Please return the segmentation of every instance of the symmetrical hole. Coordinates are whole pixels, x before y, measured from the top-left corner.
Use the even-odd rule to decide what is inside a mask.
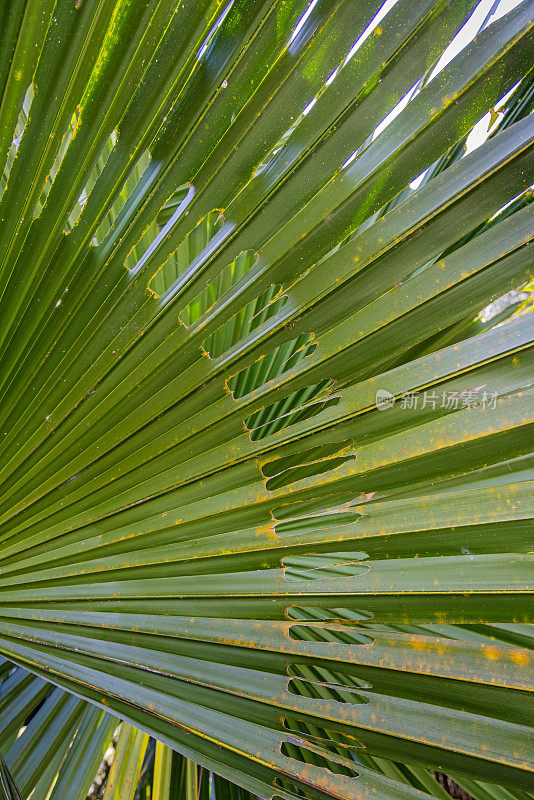
[[[133,194],[150,162],[151,158],[148,148],[141,155],[128,176],[115,200],[103,219],[92,240],[92,244],[96,246],[102,243],[114,224],[116,219],[128,200]]]
[[[313,416],[329,406],[339,402],[339,398],[326,397],[332,382],[326,381],[298,390],[286,398],[263,408],[248,417],[244,422],[254,441],[296,422]],[[280,294],[280,286],[273,285],[248,303],[204,340],[203,347],[211,358],[218,358],[278,313],[286,302],[286,296]],[[314,352],[316,346],[312,334],[304,334],[281,345],[240,371],[228,381],[228,388],[237,400],[243,397],[289,370]],[[224,218],[218,211],[213,211],[199,223],[162,267],[160,267],[149,283],[149,287],[159,298],[184,274],[186,270],[206,249],[210,241],[223,230]],[[180,319],[186,326],[190,326],[208,312],[217,301],[231,290],[256,262],[257,254],[253,250],[244,251],[201,291],[180,313]],[[168,221],[160,214],[157,224],[163,224]]]
[[[320,383],[305,387],[294,392],[284,399],[263,408],[256,412],[245,420],[245,424],[249,431],[250,438],[254,441],[265,437],[297,423],[314,417],[325,410],[338,404],[340,397],[331,397],[327,395],[332,386],[332,382],[326,379]]]
[[[289,638],[298,641],[306,641],[331,644],[366,645],[373,643],[373,637],[354,627],[344,627],[340,626],[335,628],[326,626],[304,625],[295,624],[290,626],[288,633]]]
[[[308,681],[314,684],[320,684],[337,687],[337,688],[355,690],[371,690],[373,687],[371,683],[358,677],[330,669],[307,663],[291,664],[287,667],[287,673],[290,677]],[[353,639],[357,639],[357,644],[368,644],[367,639],[370,638],[357,629],[349,629]],[[349,643],[353,644],[356,642],[352,641]]]
[[[311,681],[299,679],[290,679],[288,686],[288,691],[293,694],[312,698],[338,702],[343,704],[364,705],[369,703],[370,699],[349,689],[342,689],[327,683],[316,683]]]
[[[352,444],[352,440],[346,439],[339,442],[334,442],[322,444],[306,450],[300,450],[298,454],[275,459],[263,465],[262,470],[263,474],[267,477],[272,477],[294,467],[330,458]]]
[[[124,262],[127,269],[132,273],[138,272],[158,248],[165,239],[173,223],[172,219],[175,214],[178,218],[186,209],[194,194],[194,189],[189,183],[180,186],[163,206],[158,213],[157,217],[148,224],[140,237],[130,250]],[[128,204],[125,208],[124,213],[120,215],[122,219],[117,221],[116,226],[122,225],[128,209],[135,205],[137,200],[141,200],[146,188],[145,182],[141,183],[140,176],[141,190],[138,198],[135,190],[128,200]],[[148,287],[157,298],[161,295],[153,289],[151,284],[155,276],[150,281]],[[157,270],[156,275],[165,265],[165,264]],[[173,284],[169,283],[163,291]],[[164,224],[163,219],[168,219]]]
[[[117,130],[113,130],[105,142],[74,207],[71,212],[64,227],[64,232],[69,233],[76,224],[80,217],[90,195],[98,179],[101,174],[110,155],[118,139],[118,134]]]
[[[308,740],[318,744],[324,749],[337,755],[342,755],[344,750],[364,749],[363,743],[355,737],[344,732],[338,731],[315,724],[311,727],[309,722],[306,722],[297,718],[289,717],[283,719],[282,723],[284,728],[291,733],[300,736],[305,736]]]
[[[285,568],[284,575],[286,580],[294,581],[345,578],[367,574],[370,565],[360,563],[361,559],[367,558],[367,554],[363,552],[349,553],[333,553],[317,555],[306,555],[285,557],[282,562]]]
[[[273,285],[264,292],[244,306],[240,311],[229,320],[211,337],[206,341],[205,346],[214,358],[221,355],[234,344],[239,341],[273,317],[281,310],[287,300],[286,296],[279,296],[280,285]],[[257,376],[258,366],[262,358],[256,364],[243,370],[228,383],[235,397],[241,397],[264,383],[266,379]],[[247,250],[249,260],[253,253],[254,259],[247,262],[242,274],[256,261],[256,252]],[[225,339],[227,343],[225,347],[216,345],[220,338]],[[240,279],[238,275],[234,282]],[[242,257],[247,255],[242,253]]]
[[[33,84],[29,84],[24,97],[21,110],[19,113],[13,136],[12,142],[8,152],[6,162],[4,166],[3,174],[0,177],[0,199],[6,187],[13,162],[14,162],[29,116],[30,110],[34,95],[34,89]]]
[[[306,515],[283,520],[275,524],[275,532],[278,536],[282,536],[296,535],[303,532],[308,532],[340,527],[352,524],[356,522],[361,518],[361,514],[353,511],[344,509],[339,511],[333,510],[333,511],[315,515]]]
[[[266,488],[270,490],[275,490],[304,479],[314,477],[333,470],[347,462],[355,458],[350,454],[334,456],[334,455],[352,444],[348,439],[340,443],[333,443],[322,445],[300,453],[298,457],[280,459],[270,462],[262,467],[263,474],[267,477]]]
[[[333,382],[326,380],[295,391],[287,397],[254,412],[244,421],[252,440],[257,440],[291,425],[316,415],[326,408],[339,402],[339,398],[329,397]],[[288,298],[280,293],[281,286],[273,285],[248,303],[204,340],[203,347],[211,358],[218,358],[278,313]],[[314,352],[316,345],[311,334],[306,333],[279,346],[230,378],[227,386],[237,400],[243,397],[290,370]],[[149,283],[149,289],[159,298],[185,276],[215,237],[222,232],[225,222],[223,215],[215,209],[201,220],[167,261],[157,271]],[[201,290],[198,294],[180,313],[180,320],[189,327],[211,310],[212,306],[235,286],[255,263],[258,256],[254,250],[244,251]],[[167,223],[181,199],[181,195],[164,206],[156,221],[158,231]]]
[[[290,742],[283,742],[281,748],[282,754],[304,764],[309,764],[326,769],[335,774],[340,774],[352,778],[357,778],[359,774],[356,770],[351,768],[347,765],[329,759],[319,753],[296,745]]]
[[[43,208],[51,188],[74,134],[79,121],[80,115],[79,109],[76,109],[69,121],[67,128],[63,136],[50,170],[45,182],[42,193],[36,203],[33,213],[34,220],[39,216]]]
[[[149,288],[158,298],[166,292],[205,249],[208,244],[222,228],[225,219],[218,210],[214,210],[201,220],[195,228],[188,234],[180,245],[157,271],[149,282]],[[185,187],[181,187],[162,208],[155,222],[155,229],[153,238],[158,235],[171,218],[185,196]],[[181,313],[180,317],[185,324],[189,325],[199,317],[214,301],[209,299],[209,288],[203,293]],[[140,241],[137,246],[137,252],[145,249]]]
[[[291,619],[305,621],[328,621],[355,622],[355,623],[367,621],[373,618],[373,613],[368,611],[359,609],[355,610],[343,608],[322,608],[311,606],[292,606],[287,609],[287,616]]]
[[[276,313],[284,302],[285,298],[280,303],[274,300],[279,287],[273,286],[245,306],[241,310],[222,325],[204,341],[203,346],[212,358],[217,358],[245,336]],[[190,319],[193,321],[209,310],[214,303],[232,289],[254,264],[257,258],[256,252],[251,250],[241,252],[236,259],[224,268],[222,272],[211,282],[191,306]]]

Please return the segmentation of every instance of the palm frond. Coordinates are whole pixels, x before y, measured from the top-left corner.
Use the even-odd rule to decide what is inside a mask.
[[[42,789],[76,774],[78,746],[91,742],[96,760],[114,715],[124,721],[107,795],[132,799],[146,765],[149,736],[179,753],[184,786],[207,792],[193,763],[233,783],[257,797],[357,800],[444,797],[431,772],[443,772],[471,791],[524,800],[532,785],[531,652],[532,582],[531,526],[532,324],[528,313],[480,324],[481,310],[532,281],[532,1],[525,0],[504,15],[467,0],[400,0],[396,3],[259,0],[54,3],[30,0],[17,4],[0,55],[0,159],[5,159],[0,207],[0,482],[0,652],[20,667],[15,704],[5,716],[6,762],[23,795],[38,778]],[[479,148],[465,152],[473,126],[490,111],[500,119]],[[480,31],[462,50],[455,37],[473,11]],[[22,735],[19,723],[40,703]],[[163,750],[149,750],[159,769]]]

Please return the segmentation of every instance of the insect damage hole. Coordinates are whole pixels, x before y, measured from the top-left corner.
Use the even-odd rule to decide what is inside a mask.
[[[201,219],[169,257],[157,270],[150,280],[148,286],[149,290],[158,298],[163,296],[178,280],[194,270],[194,264],[207,249],[209,244],[222,231],[224,224],[224,217],[219,209],[214,209]],[[182,186],[161,209],[155,221],[152,238],[143,249],[143,242],[138,243],[136,249],[138,258],[143,256],[148,246],[162,233],[172,217],[172,213],[179,207],[186,194]],[[186,325],[190,325],[201,313],[202,300],[190,303],[180,313],[180,319]]]
[[[316,720],[311,728],[310,722],[294,717],[287,717],[282,720],[282,724],[285,730],[294,735],[299,737],[304,736],[313,743],[318,745],[323,749],[336,755],[343,755],[343,751],[358,749],[364,749],[365,745],[355,737],[344,732],[325,727],[318,725]]]
[[[67,150],[74,135],[80,119],[80,110],[77,108],[70,119],[57,151],[49,173],[46,178],[42,192],[34,207],[33,216],[34,219],[38,218],[45,204],[57,174],[65,157]]]
[[[281,537],[299,534],[299,533],[323,530],[342,527],[355,524],[362,516],[360,513],[352,511],[343,511],[337,512],[333,511],[332,513],[327,512],[320,514],[313,515],[313,514],[287,519],[276,523],[274,528],[276,535]],[[272,515],[276,518],[276,513]]]
[[[118,132],[115,128],[107,138],[95,162],[87,180],[73,208],[70,213],[64,228],[64,233],[67,234],[72,230],[80,218],[92,191],[97,181],[104,169],[109,157],[115,146],[118,140]]]
[[[309,622],[316,621],[339,621],[345,624],[353,622],[356,624],[363,621],[367,621],[373,618],[373,613],[368,611],[359,609],[355,610],[344,608],[322,608],[311,606],[292,606],[287,609],[287,615],[290,619]]]
[[[361,564],[362,560],[368,558],[368,554],[362,551],[356,552],[339,552],[314,555],[299,555],[284,557],[282,561],[285,580],[292,581],[315,580],[348,578],[367,574],[369,567],[369,563]]]
[[[310,334],[301,334],[300,336],[285,342],[255,360],[243,369],[229,381],[229,386],[235,398],[239,399],[286,373],[315,350],[317,345]],[[271,298],[262,294],[257,300],[259,308],[254,317],[254,322],[249,331],[254,330],[276,315],[283,307],[287,301],[287,295],[278,295],[280,287],[276,285],[272,287],[273,293]],[[247,421],[249,427],[256,427],[258,422],[254,422],[255,415],[251,415]],[[287,398],[280,402],[288,403]],[[255,413],[261,416],[261,410]]]
[[[119,220],[123,220],[126,213],[126,209],[131,207],[136,201],[137,190],[151,161],[151,153],[147,148],[141,155],[132,167],[119,192],[111,206],[102,220],[92,240],[93,246],[97,247],[104,241],[114,226],[121,212],[123,212]]]
[[[351,778],[356,778],[360,775],[355,769],[329,758],[322,754],[313,750],[300,746],[295,745],[291,742],[283,742],[281,746],[281,753],[285,756],[306,765],[311,765],[325,769],[333,774],[342,775]]]
[[[310,385],[295,391],[285,398],[259,410],[245,420],[245,425],[252,441],[256,441],[290,426],[314,417],[326,410],[337,405],[340,401],[340,397],[328,395],[334,383],[328,379],[317,384]]]
[[[28,87],[25,93],[15,127],[11,144],[9,148],[3,172],[0,178],[0,200],[6,187],[13,163],[17,154],[29,117],[30,111],[34,96],[34,87],[32,82]]]
[[[243,306],[205,338],[202,344],[212,359],[219,358],[276,313],[286,301],[284,297],[278,298],[279,285],[272,285]],[[219,312],[223,310],[227,302],[234,307],[234,300],[239,297],[239,283],[256,263],[258,256],[255,250],[244,250],[207,284],[190,305],[189,320],[182,320],[190,324],[207,316],[216,321],[219,315],[214,311],[215,304],[219,303]]]
[[[288,685],[288,691],[292,694],[325,701],[329,702],[334,701],[342,704],[357,705],[365,705],[370,702],[369,698],[351,689],[342,689],[325,682],[315,682],[299,679],[291,679]]]
[[[355,456],[349,451],[353,444],[351,438],[335,443],[326,443],[295,455],[274,460],[263,465],[262,472],[267,477],[266,488],[273,491],[282,488],[295,482],[320,475],[333,470],[349,461],[354,460]]]
[[[315,684],[324,684],[332,686],[338,689],[356,691],[373,689],[373,684],[368,680],[352,674],[317,665],[316,663],[311,664],[307,662],[297,663],[289,664],[286,669],[288,677],[303,680],[310,681]]]
[[[374,641],[373,637],[354,628],[341,626],[333,627],[308,624],[295,624],[290,627],[288,632],[289,638],[298,641],[306,641],[318,643],[333,644],[345,644],[353,646],[371,645]]]

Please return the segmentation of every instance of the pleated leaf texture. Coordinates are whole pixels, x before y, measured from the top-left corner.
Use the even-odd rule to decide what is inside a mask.
[[[149,736],[236,785],[236,797],[324,800],[413,800],[445,796],[432,773],[445,773],[482,799],[526,800],[533,785],[532,552],[532,317],[529,313],[533,227],[533,2],[495,4],[465,0],[148,0],[18,0],[0,5],[3,30],[0,50],[0,364],[0,651],[35,694],[23,714],[59,714],[70,759],[96,735],[109,736],[113,717],[125,720],[125,770],[138,769]],[[45,773],[22,754],[24,734],[6,711],[0,749],[21,795],[27,798]],[[478,147],[472,141],[482,123],[487,133]]]

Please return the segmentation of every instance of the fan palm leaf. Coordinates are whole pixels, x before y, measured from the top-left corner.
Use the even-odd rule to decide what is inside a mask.
[[[32,673],[32,697],[47,696],[24,733],[11,743],[8,766],[26,792],[33,761],[23,757],[24,740],[55,722],[64,740],[75,741],[82,712],[94,722],[99,707],[126,721],[109,793],[133,789],[149,736],[258,797],[362,799],[443,796],[428,770],[445,772],[481,791],[480,780],[518,798],[532,786],[531,641],[523,628],[532,618],[531,492],[532,328],[530,315],[514,315],[506,325],[477,325],[478,313],[495,299],[529,284],[532,267],[532,2],[478,20],[480,31],[467,47],[445,50],[477,5],[471,1],[401,0],[397,3],[258,0],[59,3],[29,0],[10,13],[0,70],[0,156],[5,162],[0,209],[0,481],[0,652]],[[467,155],[461,146],[479,118],[502,101],[509,104],[491,137]],[[486,625],[507,633],[492,640]],[[416,190],[406,187],[428,169]],[[19,731],[13,712],[8,737]]]

